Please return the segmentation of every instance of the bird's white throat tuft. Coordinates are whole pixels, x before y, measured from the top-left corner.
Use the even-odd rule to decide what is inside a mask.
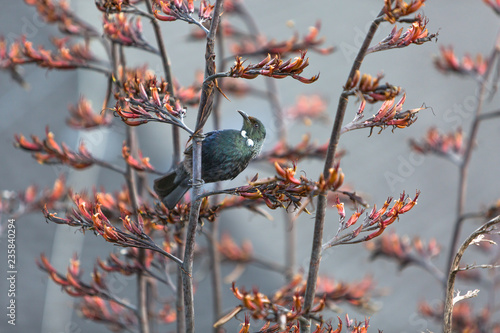
[[[247,132],[244,130],[241,131],[241,136],[246,139],[247,139],[246,142],[247,146],[252,147],[254,146],[254,141],[251,139],[247,137]]]

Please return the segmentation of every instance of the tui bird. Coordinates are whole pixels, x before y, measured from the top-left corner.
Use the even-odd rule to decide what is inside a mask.
[[[232,179],[241,173],[248,165],[250,161],[260,153],[263,143],[265,139],[266,131],[261,121],[253,117],[249,117],[244,111],[238,111],[243,118],[243,125],[240,131],[232,129],[212,131],[205,134],[205,138],[202,144],[202,174],[201,176],[205,183],[208,183]],[[191,186],[192,170],[192,147],[190,144],[184,152],[185,158],[178,166],[175,171],[155,180],[154,183],[154,189],[167,208],[172,209],[181,199]]]

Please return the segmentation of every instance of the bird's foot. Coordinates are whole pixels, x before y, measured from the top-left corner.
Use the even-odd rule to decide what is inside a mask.
[[[193,179],[190,179],[189,183],[191,187],[196,188],[194,187],[198,188],[202,187],[205,183],[206,182],[202,179],[194,179],[194,182]]]

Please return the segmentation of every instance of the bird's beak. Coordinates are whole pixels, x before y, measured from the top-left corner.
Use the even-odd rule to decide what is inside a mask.
[[[243,117],[245,121],[249,121],[249,117],[244,111],[240,110],[238,110],[238,111],[242,117]]]

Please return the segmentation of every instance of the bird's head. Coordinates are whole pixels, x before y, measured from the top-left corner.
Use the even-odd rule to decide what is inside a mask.
[[[243,118],[244,119],[242,128],[241,133],[243,137],[250,139],[249,143],[253,142],[260,149],[264,140],[266,135],[266,131],[264,126],[261,121],[253,117],[247,115],[244,111],[238,110],[238,111]]]

